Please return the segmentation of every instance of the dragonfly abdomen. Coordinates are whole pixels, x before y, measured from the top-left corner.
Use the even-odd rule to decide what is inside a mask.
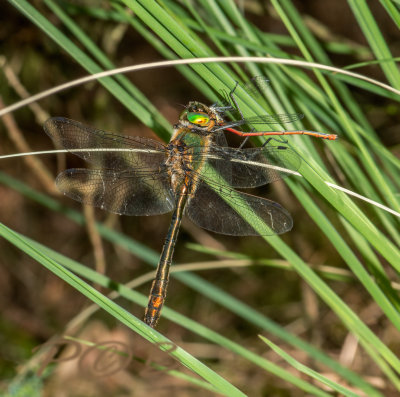
[[[166,279],[155,279],[152,284],[151,291],[147,307],[145,311],[144,319],[145,323],[154,328],[155,327],[160,316],[162,307],[165,299],[168,283],[168,275]]]
[[[155,327],[160,316],[161,312],[166,296],[169,277],[169,271],[175,246],[184,209],[187,199],[187,188],[185,184],[181,184],[181,193],[176,195],[176,206],[172,216],[171,222],[167,236],[166,236],[157,270],[156,276],[152,284],[147,308],[146,309],[144,319],[145,323],[154,328]]]

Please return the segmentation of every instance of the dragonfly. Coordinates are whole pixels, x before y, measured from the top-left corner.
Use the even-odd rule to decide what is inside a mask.
[[[301,118],[298,114],[263,115],[249,119],[227,120],[226,113],[236,106],[206,105],[193,100],[185,108],[174,127],[172,138],[168,144],[140,136],[124,136],[100,130],[63,117],[52,117],[44,123],[44,130],[58,147],[62,147],[94,166],[93,169],[80,168],[68,169],[60,173],[56,179],[57,188],[70,198],[120,215],[139,216],[161,215],[172,211],[171,223],[164,242],[144,317],[145,323],[154,328],[158,322],[166,297],[170,268],[181,221],[184,214],[197,225],[209,231],[232,236],[253,236],[282,234],[292,229],[293,221],[288,211],[276,202],[237,190],[257,187],[271,183],[291,174],[299,168],[301,160],[298,154],[287,145],[265,145],[261,147],[241,148],[228,147],[225,131],[243,136],[304,134],[331,140],[336,139],[336,135],[307,131],[269,132],[255,131],[254,126],[258,124],[272,124],[292,122]],[[254,128],[247,132],[240,129],[245,125]],[[233,99],[233,89],[230,94]]]

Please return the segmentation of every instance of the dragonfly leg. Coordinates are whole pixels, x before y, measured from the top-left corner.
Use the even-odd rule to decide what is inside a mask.
[[[234,93],[237,88],[239,83],[236,80],[236,83],[233,89],[230,91],[229,96],[230,97],[232,102],[236,108],[239,113],[242,120],[244,120],[244,116],[236,99],[235,98]]]
[[[245,138],[242,142],[238,148],[238,149],[242,149],[246,142],[248,141],[249,137],[248,136],[246,137]]]
[[[220,107],[216,102],[214,105],[211,106],[215,109],[220,112],[230,111],[235,108],[232,105],[228,94],[225,90],[221,89],[219,92],[222,99],[222,102]]]
[[[261,147],[265,147],[271,140],[273,140],[280,143],[287,144],[288,144],[288,140],[283,138],[273,138],[271,137],[269,138],[263,143]]]
[[[246,136],[245,138],[239,147],[240,150],[244,145],[245,145],[249,138],[249,136]],[[255,132],[255,128],[252,128],[251,132]]]
[[[238,81],[235,81],[236,84],[235,85],[233,89],[232,88],[229,94],[230,97],[232,97],[234,93],[234,92],[237,88],[239,84]]]
[[[269,138],[263,143],[261,147],[263,148],[274,138],[269,137],[271,138]]]

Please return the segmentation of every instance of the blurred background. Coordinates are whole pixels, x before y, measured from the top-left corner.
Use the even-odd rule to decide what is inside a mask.
[[[0,221],[10,228],[123,284],[153,270],[145,261],[108,241],[102,240],[91,228],[66,218],[65,207],[82,212],[90,225],[94,219],[126,235],[159,254],[170,222],[170,214],[154,217],[119,217],[100,210],[83,209],[80,204],[59,195],[52,181],[61,169],[85,165],[75,156],[43,155],[35,158],[2,159],[0,163]],[[92,304],[85,297],[5,240],[0,239],[0,386],[4,393],[33,357],[32,349],[54,337],[64,335],[71,321]],[[385,388],[379,369],[371,365],[362,353],[352,355],[346,363],[347,342],[351,342],[350,334],[328,307],[322,303],[295,272],[272,266],[241,266],[234,257],[231,267],[216,266],[198,273],[204,278],[248,305],[255,308],[290,332],[305,339],[368,378],[377,387]],[[142,376],[143,362],[157,353],[150,344],[121,325],[112,317],[100,309],[73,328],[81,340],[97,341],[118,340],[131,346],[137,359],[126,369],[110,377],[90,378],[81,376],[75,365],[63,364],[55,367],[32,387],[40,396],[139,396],[149,393],[156,396],[216,395],[158,371]],[[4,116],[0,124],[0,155],[52,149],[53,145],[41,128],[47,117],[62,116],[108,131],[157,139],[166,138],[168,129],[153,130],[136,118],[97,81],[56,94]],[[31,22],[10,3],[0,4],[0,108],[12,104],[23,98],[85,75],[86,71],[46,34]],[[83,1],[57,2],[117,67],[165,59],[145,38],[143,32],[120,20],[109,2]],[[338,0],[292,1],[306,25],[330,57],[332,64],[340,67],[374,59],[347,1]],[[304,393],[244,361],[238,363],[230,352],[215,346],[176,324],[162,318],[157,329],[202,360],[248,395],[257,396],[300,396]],[[172,278],[169,287],[168,306],[246,346],[264,357],[281,362],[257,337],[259,329]],[[283,205],[292,215],[296,227],[282,238],[308,264],[318,266],[329,262],[329,267],[347,270],[333,247],[316,228],[302,207],[283,182],[253,191]],[[220,254],[210,255],[195,248],[200,245],[217,250],[239,253],[253,260],[280,260],[279,255],[260,238],[222,236],[202,231],[185,218],[173,258],[177,265],[226,259]],[[131,73],[126,76],[148,99],[172,126],[185,105],[189,100],[211,101],[173,67]],[[392,100],[352,87],[352,94],[385,146],[398,156],[400,111]],[[396,333],[364,290],[349,277],[346,282],[330,281],[330,285],[365,322],[398,352],[400,347]],[[300,55],[285,26],[269,1],[238,2],[248,20],[261,31],[270,34],[284,52]],[[399,31],[379,2],[368,2],[371,10],[394,57],[400,54]],[[31,4],[49,21],[81,46],[46,2],[33,0]],[[60,210],[52,210],[29,193],[23,193],[16,181],[53,199],[62,206]],[[368,65],[355,70],[384,82],[385,77],[377,65]],[[129,311],[141,319],[144,308],[124,300],[117,301]],[[322,198],[317,203],[324,212],[333,211],[329,205]],[[151,282],[146,282],[136,289],[147,296]],[[318,150],[323,153],[323,146],[336,143],[318,142]],[[168,367],[174,360],[161,356]],[[177,6],[185,8],[185,1],[175,1]],[[306,359],[303,353],[297,352],[296,359]],[[389,387],[386,395],[395,395]],[[237,140],[231,139],[230,144],[237,145]],[[99,287],[104,294],[110,291]]]

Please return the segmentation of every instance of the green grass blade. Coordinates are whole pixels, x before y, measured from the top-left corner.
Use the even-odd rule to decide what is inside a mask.
[[[326,397],[329,395],[303,380],[302,380],[269,361],[251,352],[244,347],[232,342],[200,324],[188,319],[167,307],[163,308],[165,316],[182,325],[213,342],[218,344],[228,349],[258,366],[287,381],[307,392],[317,396]],[[48,257],[49,261],[53,260],[60,264],[60,267],[64,267],[86,278],[92,282],[108,288],[111,286],[123,296],[144,306],[147,302],[147,297],[138,293],[119,284],[105,276],[94,271],[51,250],[44,246],[24,237],[16,232],[10,242],[13,242],[16,236],[25,241],[27,245],[41,253],[43,257]],[[224,394],[231,392],[222,381],[220,388],[218,390],[216,381],[210,384],[218,391],[224,391]],[[102,308],[105,309],[99,302],[77,288],[82,293],[91,299]],[[72,285],[68,278],[64,278],[62,272],[60,276],[55,270],[54,273]],[[161,342],[171,343],[168,339]],[[29,249],[26,253],[30,255]],[[160,341],[153,342],[160,344]],[[187,363],[182,362],[186,367]],[[0,233],[2,231],[0,223]],[[18,243],[18,247],[23,249]],[[136,332],[138,330],[131,328]],[[41,263],[47,267],[45,263]],[[11,231],[8,228],[7,232]],[[195,369],[194,372],[198,373]],[[194,365],[193,363],[191,369]]]
[[[51,23],[30,4],[25,0],[9,0],[14,6],[43,31],[62,48],[84,68],[92,74],[99,72],[103,70],[82,51],[76,45]],[[163,137],[168,140],[170,136],[170,127],[168,122],[157,112],[155,113],[143,106],[141,102],[144,99],[137,100],[117,83],[113,78],[103,78],[98,81],[106,88],[141,121],[146,125],[153,129]]]
[[[359,394],[355,393],[335,382],[302,364],[281,349],[275,344],[263,336],[259,335],[260,339],[273,349],[275,352],[291,365],[292,367],[308,376],[309,376],[324,384],[339,393],[345,396],[350,397],[359,397]]]
[[[94,288],[80,279],[68,270],[37,249],[20,235],[16,233],[2,224],[0,224],[0,236],[1,236],[30,256],[84,295],[121,322],[151,343],[156,343],[163,351],[162,343],[171,345],[172,342],[164,337],[156,331],[152,329],[99,292]],[[228,396],[244,396],[244,394],[224,379],[178,346],[175,351],[168,353],[178,360],[186,367],[206,380],[216,389],[221,393]]]
[[[319,208],[312,201],[309,195],[302,189],[294,184],[291,184],[292,190],[296,196],[303,204],[308,213],[317,224],[323,233],[330,236],[330,241],[335,247],[338,252],[345,261],[352,271],[379,305],[383,311],[392,322],[395,327],[400,331],[400,315],[397,309],[399,302],[396,302],[396,309],[388,299],[386,294],[378,286],[375,279],[369,274],[353,252]],[[379,278],[384,286],[391,286],[388,279],[382,268],[375,269],[379,275]],[[392,289],[389,294],[395,294]]]
[[[393,57],[379,28],[370,10],[366,1],[362,0],[363,1],[347,0],[362,30],[365,37],[368,41],[374,54],[378,60],[385,60],[393,58]],[[394,61],[390,62],[382,62],[380,65],[382,70],[393,87],[400,88],[400,73],[396,64]]]

